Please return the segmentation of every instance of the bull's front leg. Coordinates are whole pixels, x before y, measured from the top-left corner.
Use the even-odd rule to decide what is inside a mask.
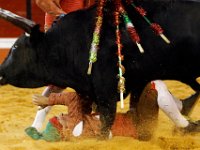
[[[101,129],[100,139],[108,139],[109,137],[110,131],[115,118],[117,101],[118,99],[118,91],[117,93],[118,80],[116,76],[118,73],[118,68],[116,67],[117,61],[116,63],[110,62],[110,57],[109,60],[101,61],[100,58],[93,69],[92,79],[93,83],[94,91],[96,98],[95,100],[97,105],[97,111],[100,113]],[[106,57],[102,56],[100,56],[104,58]],[[104,62],[108,62],[109,63],[104,63]]]
[[[138,104],[140,95],[141,95],[143,90],[146,85],[146,84],[141,83],[139,87],[139,85],[135,86],[138,88],[133,88],[132,92],[131,90],[130,101],[130,107],[129,105],[130,109],[129,107],[131,113],[134,112],[135,112],[137,104]]]
[[[99,97],[97,101],[98,101],[97,104],[98,112],[100,113],[101,129],[101,133],[99,137],[101,139],[106,139],[111,138],[111,128],[113,124],[115,118],[116,110],[116,98],[112,97],[113,98],[109,98],[102,96],[100,97]]]

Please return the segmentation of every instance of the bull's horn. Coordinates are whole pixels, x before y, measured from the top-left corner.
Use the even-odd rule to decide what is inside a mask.
[[[31,28],[33,28],[36,24],[36,23],[23,17],[17,15],[7,10],[0,8],[0,18],[2,18],[21,28],[26,32],[29,33],[31,32]]]

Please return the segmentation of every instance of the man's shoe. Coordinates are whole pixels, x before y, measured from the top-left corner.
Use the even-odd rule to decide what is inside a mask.
[[[180,128],[179,130],[183,133],[187,134],[188,133],[193,133],[197,132],[195,133],[199,132],[200,134],[200,120],[196,121],[193,121],[195,122],[189,121],[189,125],[188,126],[184,128]]]
[[[38,132],[36,128],[32,127],[29,127],[25,129],[26,134],[30,137],[35,140],[37,140],[41,139],[42,134]]]

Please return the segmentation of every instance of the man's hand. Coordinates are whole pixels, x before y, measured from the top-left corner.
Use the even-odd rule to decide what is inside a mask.
[[[62,0],[36,0],[36,2],[37,6],[41,8],[43,11],[55,16],[59,16],[61,14],[65,14],[65,13],[62,9],[60,5],[60,1]]]
[[[48,97],[47,97],[40,95],[35,95],[37,94],[33,95],[32,100],[33,104],[38,105],[36,106],[40,106],[44,108],[44,107],[48,106]]]

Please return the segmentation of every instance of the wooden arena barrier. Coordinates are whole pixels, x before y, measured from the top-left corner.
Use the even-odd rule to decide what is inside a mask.
[[[5,58],[6,58],[11,47],[16,40],[16,38],[0,38],[0,65],[2,63]]]

